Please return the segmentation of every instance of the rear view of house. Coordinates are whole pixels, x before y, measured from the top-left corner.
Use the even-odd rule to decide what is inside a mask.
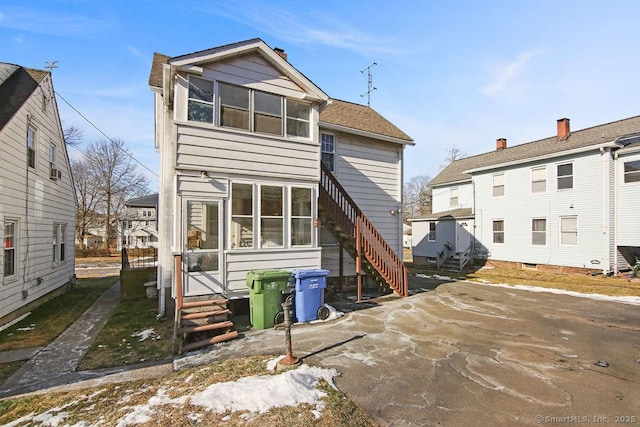
[[[338,282],[349,276],[367,277],[402,294],[406,294],[406,270],[397,256],[402,244],[402,225],[401,220],[403,153],[405,146],[413,143],[409,137],[369,107],[332,99],[288,62],[286,54],[281,49],[271,49],[260,38],[175,57],[155,54],[149,83],[155,94],[156,144],[160,154],[161,174],[158,211],[159,239],[158,282],[162,291],[170,288],[179,308],[181,298],[217,295],[226,298],[247,298],[247,272],[260,269],[328,268]]]
[[[120,217],[120,237],[118,245],[119,251],[122,247],[131,248],[158,248],[157,215],[158,193],[128,200],[125,204],[125,208]]]
[[[68,157],[58,112],[50,72],[31,69],[12,64],[0,63],[0,153],[3,160],[0,170],[0,218],[4,224],[0,231],[3,243],[2,272],[2,285],[0,289],[0,325],[17,317],[72,280],[74,273],[74,261],[75,199]]]

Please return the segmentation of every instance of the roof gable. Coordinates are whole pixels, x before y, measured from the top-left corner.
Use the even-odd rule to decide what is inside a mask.
[[[201,65],[227,61],[232,58],[254,53],[259,55],[277,70],[285,75],[298,85],[314,99],[326,102],[329,98],[327,94],[266,44],[262,39],[257,38],[174,57],[170,57],[158,53],[154,54],[149,83],[151,87],[162,88],[163,64],[168,64],[174,67],[197,67]]]
[[[10,121],[15,114],[29,98],[43,79],[49,73],[44,71],[26,68],[10,64],[0,63],[0,70],[5,77],[0,83],[0,131]]]
[[[332,128],[331,125],[372,134],[385,136],[396,140],[401,143],[413,143],[413,139],[406,134],[374,110],[368,106],[332,99],[330,103],[320,112],[320,126]]]
[[[557,156],[579,149],[597,149],[601,144],[614,142],[619,137],[640,132],[640,116],[633,117],[572,132],[566,139],[560,140],[555,136],[486,153],[457,160],[448,165],[429,183],[432,186],[462,182],[471,180],[471,175],[464,172],[482,168],[498,168],[507,164],[522,163],[540,158]]]

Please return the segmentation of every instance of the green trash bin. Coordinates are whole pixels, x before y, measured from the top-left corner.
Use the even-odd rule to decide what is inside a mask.
[[[255,270],[247,273],[246,284],[249,289],[250,303],[250,319],[251,323],[255,329],[265,329],[274,327],[274,319],[277,313],[282,310],[282,293],[286,288],[291,274],[289,271],[277,270]]]

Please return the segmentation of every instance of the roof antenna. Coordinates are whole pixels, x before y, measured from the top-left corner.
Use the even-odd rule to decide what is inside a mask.
[[[50,70],[51,73],[53,69],[58,68],[57,63],[60,61],[46,61],[45,64],[46,64],[44,68],[46,68]]]
[[[366,93],[359,95],[362,97],[367,96],[367,106],[371,107],[370,106],[370,100],[371,92],[378,89],[375,87],[373,87],[372,82],[372,78],[371,69],[372,67],[377,65],[377,62],[372,62],[374,63],[363,70],[361,70],[361,73],[364,73],[364,71],[367,71],[367,73],[368,91]]]

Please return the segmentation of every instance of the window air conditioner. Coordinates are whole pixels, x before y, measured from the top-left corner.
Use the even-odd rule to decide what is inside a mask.
[[[55,168],[51,168],[50,171],[50,178],[54,180],[56,180],[60,178],[59,173],[61,172]]]

